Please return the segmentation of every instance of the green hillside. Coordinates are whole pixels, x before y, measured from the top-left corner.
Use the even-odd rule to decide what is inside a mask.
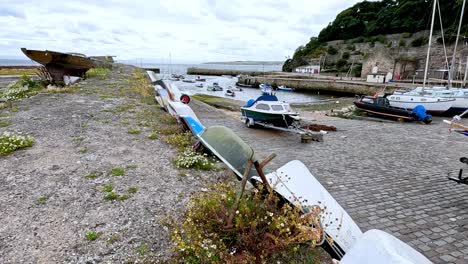
[[[338,14],[334,21],[332,22],[319,33],[318,37],[312,37],[306,45],[298,47],[295,52],[293,58],[286,61],[283,67],[283,71],[290,71],[295,67],[306,64],[307,58],[316,58],[323,54],[329,54],[333,55],[334,51],[332,47],[326,47],[326,42],[336,40],[348,40],[353,39],[353,42],[369,42],[382,41],[387,34],[404,33],[410,34],[416,32],[429,29],[433,2],[432,0],[381,0],[383,1],[372,2],[364,1],[356,4]],[[448,43],[454,42],[461,10],[462,0],[440,0],[443,23],[445,32],[445,37]],[[462,31],[464,35],[468,35],[468,12],[465,12]],[[441,28],[437,18],[436,30]]]

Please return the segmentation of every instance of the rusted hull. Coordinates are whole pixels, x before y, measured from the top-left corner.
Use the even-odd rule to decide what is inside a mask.
[[[50,73],[53,79],[57,81],[63,81],[63,75],[78,76],[82,76],[91,68],[95,67],[95,63],[91,59],[84,57],[63,53],[45,50],[46,51],[34,50],[28,50],[25,48],[21,48],[22,52],[28,57],[33,60],[45,66]]]

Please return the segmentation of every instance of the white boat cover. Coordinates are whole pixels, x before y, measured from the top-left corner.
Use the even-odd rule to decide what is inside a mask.
[[[395,237],[383,231],[374,229],[366,232],[363,235],[352,247],[341,260],[339,264],[419,264],[427,264],[432,263],[431,261],[411,247]]]

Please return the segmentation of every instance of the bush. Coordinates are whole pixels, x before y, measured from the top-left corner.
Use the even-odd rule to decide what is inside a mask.
[[[406,47],[406,41],[403,39],[402,38],[399,42],[399,47]]]
[[[171,231],[171,238],[178,262],[191,263],[271,263],[273,255],[280,253],[291,254],[299,249],[301,245],[307,244],[311,249],[322,239],[322,229],[313,229],[311,225],[320,226],[318,214],[320,209],[312,208],[312,213],[302,216],[300,210],[292,207],[288,204],[281,206],[277,197],[271,193],[267,194],[260,188],[244,195],[236,208],[238,185],[233,183],[214,184],[209,191],[196,194],[189,203],[189,208],[185,213],[181,221],[173,224]],[[313,253],[313,249],[308,250]]]
[[[403,39],[404,38],[408,38],[412,37],[413,34],[409,32],[406,32],[402,34]]]
[[[0,135],[0,156],[5,156],[17,150],[25,148],[30,147],[34,144],[34,140],[33,137],[29,136],[25,136],[20,133],[16,134],[7,132],[2,132],[4,133]]]
[[[348,45],[347,45],[346,49],[351,51],[355,51],[356,48],[355,45],[350,44]]]
[[[350,58],[350,53],[348,52],[344,52],[342,55],[342,59],[347,60]]]
[[[414,47],[419,47],[424,45],[428,43],[428,39],[425,37],[420,37],[415,39],[411,42],[411,46]]]
[[[341,60],[338,60],[336,65],[338,69],[339,68],[342,68],[346,66],[347,64],[347,60],[343,59],[339,59]]]
[[[331,55],[335,55],[339,52],[338,51],[335,47],[331,46],[329,46],[327,50],[327,53]]]
[[[192,168],[199,170],[210,170],[214,168],[214,164],[213,160],[209,158],[207,154],[200,154],[196,152],[191,148],[187,148],[186,150],[176,156],[174,160],[174,163],[177,168],[189,169]]]

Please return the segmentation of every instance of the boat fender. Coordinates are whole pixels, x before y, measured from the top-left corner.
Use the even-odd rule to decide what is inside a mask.
[[[422,105],[417,105],[412,111],[412,112],[418,121],[422,121],[426,123],[427,124],[431,122],[432,120],[432,116],[426,113],[426,110],[424,106]]]
[[[181,94],[180,100],[182,103],[187,104],[190,102],[190,97],[188,95],[184,94],[182,96]]]

